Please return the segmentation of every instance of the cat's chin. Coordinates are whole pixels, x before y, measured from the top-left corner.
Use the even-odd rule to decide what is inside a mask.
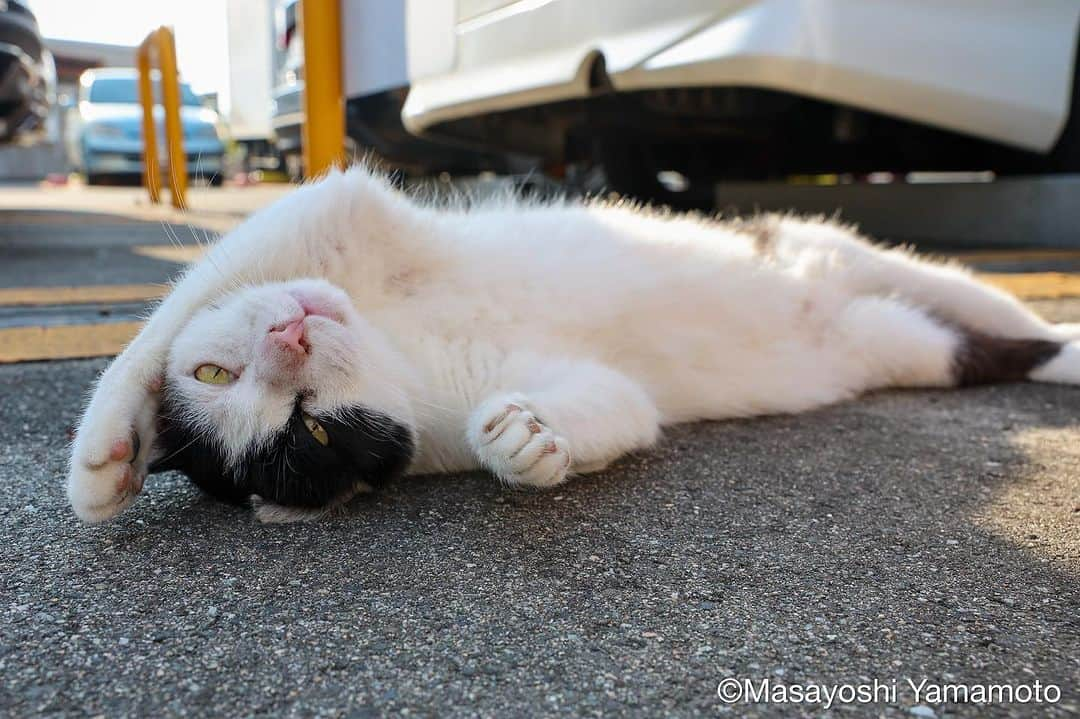
[[[312,522],[344,514],[346,505],[357,495],[372,492],[371,486],[364,482],[357,482],[353,489],[324,507],[312,508],[280,505],[264,499],[258,495],[252,495],[249,500],[257,521],[266,524],[281,524],[303,522]]]

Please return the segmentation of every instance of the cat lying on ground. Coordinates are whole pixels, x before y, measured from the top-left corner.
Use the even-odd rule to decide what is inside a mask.
[[[1012,297],[975,279],[961,267],[925,262],[900,249],[879,249],[837,224],[769,215],[739,224],[657,212],[626,203],[531,205],[511,201],[460,210],[415,202],[366,169],[356,168],[305,186],[255,214],[221,240],[175,287],[131,344],[100,377],[73,444],[68,493],[77,516],[92,523],[109,519],[130,505],[150,472],[177,468],[213,496],[252,504],[266,521],[312,517],[395,475],[485,468],[509,486],[551,487],[657,441],[662,425],[698,420],[801,412],[884,387],[950,387],[1019,379],[1080,384],[1080,344],[1075,326],[1047,324]]]

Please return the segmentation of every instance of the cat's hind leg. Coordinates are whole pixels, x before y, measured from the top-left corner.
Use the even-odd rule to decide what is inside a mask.
[[[764,251],[801,270],[820,273],[826,281],[841,284],[854,295],[896,295],[960,326],[995,336],[1022,339],[1071,339],[1079,336],[1075,329],[1059,328],[1041,318],[1010,293],[981,281],[966,268],[956,263],[931,261],[917,256],[905,248],[883,248],[872,244],[852,229],[836,223],[766,215],[753,226],[754,230],[770,241],[759,243]]]
[[[840,351],[850,353],[848,366],[857,391],[891,387],[937,387],[966,386],[1026,380],[1080,385],[1080,343],[1034,338],[1009,338],[996,336],[951,323],[901,300],[884,297],[861,297],[850,302],[837,318],[835,325]]]
[[[509,485],[518,486],[551,487],[561,482],[570,474],[596,471],[627,452],[652,445],[659,435],[659,412],[643,388],[624,375],[602,365],[583,361],[552,361],[537,366],[535,374],[520,382],[520,391],[494,393],[478,405],[469,416],[466,440],[483,466]]]

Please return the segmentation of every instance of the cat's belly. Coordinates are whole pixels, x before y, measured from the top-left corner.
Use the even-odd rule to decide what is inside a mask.
[[[433,391],[458,413],[497,391],[518,391],[529,386],[538,365],[563,359],[587,360],[610,366],[641,384],[649,392],[667,422],[804,410],[841,393],[851,366],[850,352],[834,334],[832,324],[852,295],[823,276],[805,276],[728,257],[709,267],[654,268],[647,293],[637,280],[590,287],[586,278],[553,277],[550,283],[508,283],[497,277],[468,291],[422,293],[371,316],[375,323],[396,339],[404,353],[420,367]],[[462,441],[435,433],[437,450],[418,461],[417,468],[469,468]]]

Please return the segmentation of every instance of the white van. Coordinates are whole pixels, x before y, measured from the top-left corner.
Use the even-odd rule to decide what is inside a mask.
[[[409,93],[401,116],[410,132],[479,149],[526,154],[556,175],[573,166],[603,166],[611,187],[653,195],[665,173],[691,182],[724,179],[771,179],[828,173],[866,174],[880,171],[989,170],[999,174],[1080,171],[1080,114],[1075,86],[1080,2],[1072,0],[559,0],[406,0]]]

